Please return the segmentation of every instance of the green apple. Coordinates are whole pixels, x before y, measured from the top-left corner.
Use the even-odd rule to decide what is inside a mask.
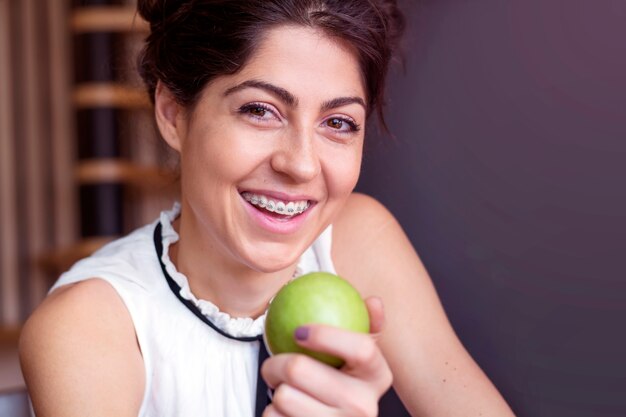
[[[359,293],[348,281],[333,274],[322,272],[313,272],[294,279],[283,287],[272,300],[266,316],[264,339],[269,352],[273,354],[289,352],[304,353],[332,366],[339,367],[344,363],[342,359],[320,352],[315,352],[301,347],[295,342],[294,331],[300,326],[310,324],[322,324],[334,326],[356,332],[369,333],[370,327],[369,316],[367,308]]]

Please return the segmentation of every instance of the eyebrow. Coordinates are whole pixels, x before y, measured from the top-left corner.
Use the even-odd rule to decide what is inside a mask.
[[[367,106],[363,99],[357,96],[351,97],[341,97],[330,100],[323,103],[321,107],[322,112],[333,109],[343,106],[355,103],[361,105],[367,112]]]
[[[234,93],[247,88],[257,88],[268,92],[273,95],[277,97],[282,101],[291,107],[297,106],[298,101],[296,97],[292,94],[286,90],[282,88],[269,83],[257,80],[247,80],[235,86],[230,88],[225,91],[224,96],[227,96]]]
[[[296,107],[298,103],[298,100],[295,96],[285,89],[264,81],[256,80],[248,80],[228,89],[224,93],[224,97],[237,92],[246,88],[257,88],[266,91],[275,96],[291,107]],[[364,100],[358,96],[351,97],[340,97],[324,102],[321,107],[321,112],[326,111],[350,104],[360,104],[367,112],[367,106]]]

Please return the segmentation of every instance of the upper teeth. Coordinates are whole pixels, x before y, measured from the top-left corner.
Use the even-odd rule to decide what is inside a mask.
[[[241,194],[244,198],[244,199],[254,205],[264,208],[268,211],[286,215],[295,215],[304,212],[310,205],[307,200],[286,202],[269,198],[263,195],[259,195],[247,192]]]

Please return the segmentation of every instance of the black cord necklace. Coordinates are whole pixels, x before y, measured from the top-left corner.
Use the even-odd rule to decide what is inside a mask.
[[[238,337],[230,335],[219,328],[204,315],[193,302],[184,298],[180,295],[181,288],[168,273],[165,265],[162,260],[163,251],[162,236],[162,226],[160,222],[156,225],[154,232],[154,243],[159,263],[169,287],[178,299],[197,317],[215,331],[221,335],[227,338],[244,342],[259,342],[259,347],[256,394],[255,417],[260,417],[267,405],[271,403],[268,387],[262,377],[260,371],[263,361],[270,356],[265,347],[262,334],[246,337]]]

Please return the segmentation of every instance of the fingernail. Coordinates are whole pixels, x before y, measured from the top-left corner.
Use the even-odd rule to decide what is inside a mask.
[[[308,340],[307,339],[309,335],[309,328],[305,326],[297,327],[294,333],[295,339],[302,341]]]

